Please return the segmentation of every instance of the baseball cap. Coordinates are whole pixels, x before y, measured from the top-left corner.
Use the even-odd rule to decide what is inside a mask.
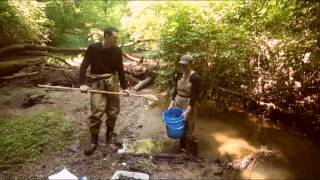
[[[184,55],[180,58],[180,59],[179,63],[182,64],[186,65],[190,63],[192,61],[193,57],[191,55],[187,54],[186,54]]]

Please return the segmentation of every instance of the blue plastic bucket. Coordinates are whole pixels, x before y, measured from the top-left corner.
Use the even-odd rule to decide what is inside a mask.
[[[184,132],[185,130],[184,126],[178,127],[179,128],[172,127],[168,125],[166,125],[167,135],[170,138],[175,139],[179,139],[183,137],[184,136]]]
[[[179,108],[172,108],[163,112],[163,120],[164,120],[166,124],[172,124],[181,123],[181,125],[185,123],[183,123],[184,117],[182,116],[183,110]]]
[[[183,110],[178,108],[172,108],[163,112],[163,119],[166,124],[167,133],[168,137],[175,139],[182,138],[184,134],[184,117],[182,116]]]

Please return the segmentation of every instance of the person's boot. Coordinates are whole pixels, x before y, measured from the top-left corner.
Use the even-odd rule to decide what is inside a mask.
[[[87,157],[88,156],[92,154],[96,151],[98,144],[98,135],[91,135],[91,137],[90,141],[91,141],[89,145],[85,148],[84,153]]]
[[[186,150],[186,137],[181,137],[183,138],[180,138],[179,150],[182,152],[185,152]]]
[[[114,132],[113,134],[114,128],[114,126],[107,126],[106,135],[106,144],[107,144],[111,143],[112,139]]]
[[[191,137],[186,139],[186,143],[187,151],[195,157],[197,158],[198,156],[198,141],[195,139],[197,138]]]

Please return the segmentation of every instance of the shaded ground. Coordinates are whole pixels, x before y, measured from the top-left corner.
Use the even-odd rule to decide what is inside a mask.
[[[0,117],[8,116],[29,114],[33,112],[52,108],[65,113],[66,118],[71,122],[76,132],[74,136],[74,140],[71,144],[59,151],[48,150],[44,152],[40,159],[32,163],[16,165],[12,169],[3,170],[0,174],[0,179],[37,179],[45,178],[59,171],[65,167],[70,171],[79,177],[86,176],[90,179],[103,179],[110,178],[115,171],[120,170],[138,170],[146,172],[150,174],[152,179],[197,179],[200,177],[207,179],[217,179],[234,178],[236,175],[235,171],[226,169],[224,163],[220,161],[210,161],[177,163],[165,161],[157,161],[151,158],[145,157],[141,157],[121,156],[115,152],[115,148],[106,147],[104,143],[104,125],[101,130],[99,148],[95,154],[89,157],[83,156],[83,149],[88,140],[88,133],[86,125],[86,120],[89,114],[89,95],[76,92],[51,91],[47,92],[43,89],[14,87],[3,87],[0,92]],[[128,143],[141,139],[165,139],[165,129],[161,122],[155,122],[154,115],[155,112],[159,113],[159,110],[145,110],[148,108],[145,101],[140,98],[133,98],[121,97],[121,112],[118,120],[116,129],[119,139],[126,139]],[[44,94],[46,101],[27,108],[21,107],[26,98],[35,94]],[[175,153],[177,144],[175,141],[169,141],[170,147],[167,152]]]

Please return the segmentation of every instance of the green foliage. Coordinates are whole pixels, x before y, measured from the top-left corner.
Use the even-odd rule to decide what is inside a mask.
[[[8,167],[17,163],[29,162],[37,159],[46,148],[58,148],[62,147],[71,140],[73,132],[70,124],[65,119],[63,113],[57,112],[53,110],[48,110],[46,111],[38,112],[31,115],[26,116],[22,116],[3,118],[0,119],[0,156],[1,168]]]
[[[155,2],[149,2],[139,11],[131,11],[127,18],[127,30],[131,35],[131,39],[152,38],[159,40],[154,44],[148,44],[146,48],[152,51],[151,56],[160,59],[160,68],[156,82],[161,90],[169,91],[173,86],[173,75],[177,70],[177,63],[181,54],[190,53],[195,57],[193,68],[202,76],[202,96],[211,98],[224,104],[236,102],[234,95],[218,90],[222,87],[259,101],[272,102],[281,107],[298,111],[305,111],[304,106],[308,107],[316,101],[317,97],[314,93],[319,92],[316,87],[320,85],[319,72],[319,58],[320,53],[319,40],[320,15],[319,11],[320,3],[315,1],[283,1],[274,0],[270,1],[219,1],[197,2],[172,1],[159,3]]]
[[[0,2],[0,47],[6,46],[15,43],[44,43],[48,41],[48,35],[52,24],[50,20],[46,17],[44,11],[46,4],[36,1],[22,1],[4,0]]]
[[[158,40],[160,37],[160,29],[164,22],[165,18],[164,11],[159,12],[157,9],[157,4],[160,4],[164,2],[148,1],[129,1],[127,7],[127,14],[122,18],[121,22],[123,30],[126,33],[127,39],[135,40],[142,39],[154,39]],[[125,50],[130,51],[139,51],[139,49],[146,49],[150,52],[147,52],[147,56],[154,57],[158,57],[157,55],[159,51],[159,43],[156,41],[150,42],[146,44],[142,43],[130,49],[128,48]]]
[[[111,1],[99,0],[95,1],[77,0],[54,0],[52,1],[48,1],[48,5],[46,9],[46,16],[54,22],[54,29],[52,35],[51,33],[52,44],[56,46],[71,47],[86,47],[89,42],[100,40],[103,34],[103,30],[108,26],[120,27],[120,20],[124,13],[124,9],[127,1]]]
[[[94,1],[80,0],[46,0],[38,1],[34,0],[26,1],[5,0],[0,2],[0,47],[10,45],[16,43],[33,43],[38,44],[45,43],[56,46],[71,47],[86,47],[89,42],[100,40],[103,34],[103,30],[108,26],[114,26],[120,28],[122,16],[125,14],[126,1],[116,1],[98,0]]]
[[[160,45],[163,62],[163,66],[159,72],[160,78],[158,82],[162,89],[167,89],[172,86],[172,78],[177,69],[172,67],[177,67],[177,62],[181,55],[188,53],[192,54],[195,58],[193,67],[203,78],[203,87],[206,89],[212,89],[219,86],[234,88],[239,87],[244,79],[247,69],[246,69],[248,62],[246,59],[248,55],[247,47],[249,43],[248,33],[241,29],[236,29],[232,24],[228,24],[220,18],[227,15],[223,12],[229,12],[233,10],[235,2],[217,2],[213,4],[208,3],[198,4],[193,4],[182,2],[172,2],[159,8],[169,12],[165,23],[161,30],[161,41]],[[215,12],[215,14],[210,12]]]

